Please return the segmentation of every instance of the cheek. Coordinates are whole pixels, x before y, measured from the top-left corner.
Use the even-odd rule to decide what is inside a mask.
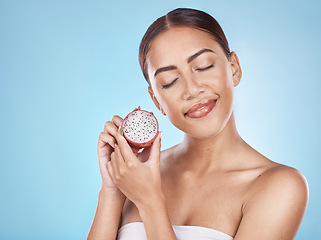
[[[234,92],[233,76],[232,75],[231,69],[226,64],[222,66],[219,66],[217,71],[214,74],[216,75],[212,78],[215,79],[214,84],[215,84],[217,88],[219,88],[222,93],[222,95],[230,95],[231,92]]]
[[[234,100],[234,90],[233,77],[229,67],[224,66],[220,66],[215,70],[217,71],[213,71],[212,75],[208,77],[207,82],[209,83],[208,88],[212,91],[219,96],[219,102],[217,106],[218,114],[222,118],[224,118],[230,114],[233,108]]]
[[[176,94],[171,94],[169,91],[161,89],[161,90],[153,92],[155,93],[155,96],[158,102],[167,115],[174,110],[179,106],[178,100]],[[177,110],[176,111],[177,113]]]
[[[162,106],[166,113],[169,118],[172,117],[176,117],[174,116],[181,113],[179,107],[181,104],[175,96],[169,96],[171,97],[167,97],[165,101],[163,101],[163,105]]]
[[[174,94],[162,94],[164,95],[160,95],[159,102],[161,106],[165,112],[167,117],[171,123],[175,126],[179,128],[179,124],[182,120],[183,116],[182,110],[180,107],[182,104],[178,97]]]

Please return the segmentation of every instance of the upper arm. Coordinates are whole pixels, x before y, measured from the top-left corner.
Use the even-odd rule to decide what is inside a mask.
[[[234,240],[250,240],[258,239],[262,240],[266,239],[270,240],[279,239],[294,239],[297,232],[303,219],[308,200],[308,186],[305,178],[300,172],[295,169],[287,167],[281,167],[264,174],[259,178],[255,184],[253,193],[246,203],[243,209],[243,216]]]

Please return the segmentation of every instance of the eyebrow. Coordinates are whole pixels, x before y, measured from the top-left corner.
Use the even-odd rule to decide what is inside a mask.
[[[168,66],[159,68],[158,68],[154,74],[154,77],[156,77],[159,73],[172,70],[177,69],[177,67],[173,65]]]
[[[187,59],[187,63],[189,63],[193,61],[193,60],[199,56],[204,53],[209,52],[215,53],[213,50],[209,49],[201,49],[201,50],[197,52],[191,56]]]
[[[204,48],[206,49],[202,49],[194,54],[187,58],[187,63],[190,63],[199,56],[204,53],[209,52],[216,53],[213,50],[209,49]],[[159,68],[155,71],[154,76],[155,78],[159,73],[163,72],[177,69],[178,68],[174,65],[170,65],[168,66]]]

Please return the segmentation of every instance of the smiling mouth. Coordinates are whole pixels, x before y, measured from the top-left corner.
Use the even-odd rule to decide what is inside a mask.
[[[185,116],[191,118],[201,118],[206,116],[212,111],[216,104],[216,101],[218,100],[213,99],[209,99],[207,100],[201,101],[200,103],[196,104],[189,109],[184,115]]]

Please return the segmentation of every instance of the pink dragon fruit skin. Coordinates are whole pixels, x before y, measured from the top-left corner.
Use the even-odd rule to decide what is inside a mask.
[[[122,128],[122,133],[126,140],[133,146],[140,148],[144,148],[150,146],[157,136],[159,132],[159,127],[158,122],[156,118],[153,114],[154,113],[143,110],[141,110],[139,106],[138,108],[128,114],[124,119],[122,123],[121,130]]]

